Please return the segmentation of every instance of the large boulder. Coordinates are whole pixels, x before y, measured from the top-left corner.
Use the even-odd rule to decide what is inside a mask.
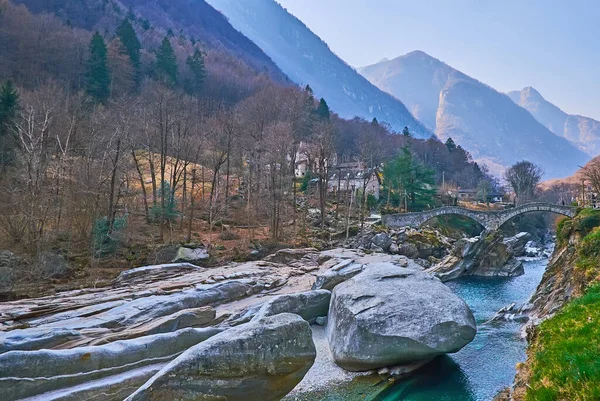
[[[417,258],[419,255],[419,250],[416,245],[410,242],[405,242],[403,243],[399,243],[396,248],[395,251],[398,255],[402,255],[407,257],[413,259]]]
[[[253,320],[259,320],[271,316],[283,313],[292,313],[298,315],[308,322],[314,322],[317,317],[326,316],[328,312],[331,295],[330,291],[323,289],[310,291],[300,293],[280,295],[266,302],[260,309]]]
[[[431,359],[439,355],[458,351],[472,340],[476,333],[476,324],[472,313],[468,306],[437,278],[421,271],[399,267],[390,263],[381,263],[366,267],[362,273],[339,285],[333,290],[328,319],[327,334],[330,347],[335,362],[344,369],[352,371],[364,371],[388,366],[407,364]]]
[[[313,364],[316,354],[309,324],[297,315],[291,314],[280,314],[229,329],[188,350],[161,370],[125,401],[205,400],[245,401],[250,400],[279,400],[298,384]]]
[[[39,262],[41,270],[43,276],[49,278],[62,278],[69,277],[73,272],[67,261],[64,256],[56,253],[48,252],[44,252],[40,255]]]
[[[387,252],[392,244],[392,239],[389,234],[385,233],[378,233],[371,240],[372,244],[379,248],[383,249],[382,250]]]
[[[504,238],[503,243],[507,246],[509,251],[515,256],[524,256],[526,252],[526,247],[529,241],[531,240],[532,236],[529,232],[521,232],[511,237]]]
[[[341,283],[360,273],[363,269],[363,264],[357,263],[350,259],[346,259],[317,276],[312,288],[314,290],[322,289],[331,290],[336,286]]]

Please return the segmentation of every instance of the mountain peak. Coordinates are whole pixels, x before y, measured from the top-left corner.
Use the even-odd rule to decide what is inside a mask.
[[[529,97],[533,97],[537,98],[544,99],[540,92],[531,86],[527,86],[521,90],[521,93],[524,94]]]

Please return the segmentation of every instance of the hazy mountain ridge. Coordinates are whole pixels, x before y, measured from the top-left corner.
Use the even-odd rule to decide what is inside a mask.
[[[512,91],[507,94],[515,103],[529,111],[536,119],[554,133],[567,139],[573,143],[579,148],[591,156],[595,156],[600,154],[600,122],[588,117],[577,115],[569,115],[557,106],[548,101],[535,89],[531,87],[527,87],[520,91]]]
[[[209,3],[226,15],[232,25],[260,46],[292,80],[302,85],[309,84],[317,96],[324,97],[332,108],[342,117],[351,118],[358,116],[369,120],[375,117],[381,122],[387,122],[396,130],[400,130],[406,125],[418,137],[427,137],[434,134],[413,116],[401,101],[373,85],[356,71],[333,53],[326,44],[303,23],[288,12],[273,0],[248,0],[243,2],[234,0],[209,0]],[[270,21],[266,25],[263,21]]]
[[[504,168],[519,160],[526,159],[540,165],[546,173],[547,178],[568,176],[574,172],[579,164],[583,164],[590,158],[565,139],[557,136],[536,120],[528,111],[514,103],[509,97],[453,68],[421,51],[415,51],[389,61],[361,68],[361,73],[377,86],[402,100],[415,115],[419,118],[443,140],[450,137],[470,151],[475,159],[484,162],[495,174],[500,174]]]

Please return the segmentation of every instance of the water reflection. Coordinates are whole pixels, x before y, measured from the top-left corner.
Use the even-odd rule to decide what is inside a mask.
[[[451,358],[447,356],[441,356],[417,371],[414,376],[389,387],[377,396],[373,401],[395,401],[399,400],[406,401],[475,401],[476,399],[467,376],[456,362]]]

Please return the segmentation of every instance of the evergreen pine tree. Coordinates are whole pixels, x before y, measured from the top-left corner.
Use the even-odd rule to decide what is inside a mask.
[[[410,138],[411,134],[407,126],[405,126],[402,132],[403,135]]]
[[[374,117],[372,121],[372,124],[375,125],[379,125],[379,123],[376,117]]]
[[[453,152],[457,147],[455,143],[451,137],[449,137],[445,143],[446,146],[449,152]]]
[[[134,70],[134,79],[136,88],[139,87],[141,80],[141,57],[140,53],[141,49],[141,44],[131,23],[129,18],[125,18],[121,24],[116,30],[116,34],[124,45]]]
[[[97,32],[92,37],[89,48],[89,58],[87,63],[86,80],[86,90],[88,94],[98,101],[103,102],[108,99],[110,92],[110,73],[107,60],[107,47],[103,37]]]
[[[388,191],[397,190],[401,204],[406,204],[410,210],[415,211],[431,206],[434,202],[435,188],[434,171],[429,169],[413,155],[407,147],[402,149],[402,154],[395,159],[387,163],[384,167],[383,175],[385,178],[384,185]]]
[[[173,86],[177,84],[178,78],[178,66],[176,57],[168,36],[163,39],[163,40],[156,53],[156,68],[157,78],[167,84]]]
[[[318,116],[321,120],[328,120],[330,117],[330,110],[328,105],[325,100],[322,97],[317,108],[316,112]]]
[[[200,50],[196,49],[193,55],[188,57],[186,62],[193,76],[193,81],[191,85],[191,89],[193,93],[198,93],[201,91],[206,75],[206,70],[205,66],[204,57]]]
[[[14,150],[16,146],[10,133],[11,127],[16,117],[16,114],[19,108],[19,94],[11,81],[8,81],[0,87],[0,172],[6,167],[14,163],[15,157]]]

